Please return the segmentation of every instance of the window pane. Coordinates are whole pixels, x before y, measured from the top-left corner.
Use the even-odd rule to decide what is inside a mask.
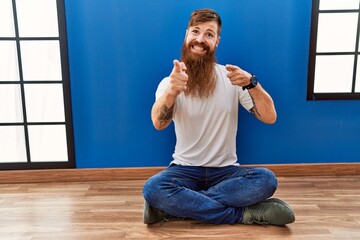
[[[358,58],[357,67],[356,81],[355,86],[355,92],[360,93],[360,62]]]
[[[14,37],[15,35],[14,27],[13,14],[12,1],[10,0],[0,0],[0,24],[1,22],[0,29],[0,37]]]
[[[21,98],[20,85],[10,84],[1,84],[0,87],[0,123],[6,123],[23,122],[22,107]]]
[[[21,41],[20,45],[21,47],[21,52],[23,72],[24,80],[50,80],[62,80],[61,68],[60,51],[59,41]]]
[[[27,117],[28,122],[65,122],[64,109],[64,104],[62,84],[25,84],[25,93]]]
[[[318,31],[317,48],[317,52],[354,52],[355,50],[356,37],[357,27],[358,13],[324,13],[320,14],[319,13]]]
[[[19,29],[19,33],[20,37],[58,37],[58,30],[57,11],[56,0],[16,0],[17,13],[18,17]]]
[[[358,9],[359,7],[359,0],[320,0],[319,9],[322,10],[341,10],[354,9]]]
[[[0,126],[0,163],[21,162],[25,162],[27,161],[25,144],[24,127],[22,126]]]
[[[342,55],[335,56],[316,56],[314,88],[314,93],[347,93],[351,92],[354,60],[354,56]]]
[[[0,41],[0,81],[19,81],[18,61],[17,57],[16,42],[14,41]],[[1,24],[0,27],[1,29]]]
[[[68,161],[67,150],[67,145],[65,125],[45,125],[41,126],[28,126],[31,158],[31,162],[49,162]]]

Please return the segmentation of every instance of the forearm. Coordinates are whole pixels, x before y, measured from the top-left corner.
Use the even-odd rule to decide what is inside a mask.
[[[152,120],[154,126],[157,130],[161,130],[167,128],[170,124],[172,120],[174,114],[176,97],[167,93],[163,93],[165,94],[155,102],[152,108],[151,114]]]
[[[264,90],[260,84],[259,84],[254,88],[248,90],[251,97],[254,105],[250,112],[261,121],[268,124],[272,124],[276,122],[277,115],[276,112],[275,108],[274,103],[270,95]]]

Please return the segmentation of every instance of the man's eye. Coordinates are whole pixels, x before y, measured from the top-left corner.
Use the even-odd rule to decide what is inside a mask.
[[[200,31],[197,30],[192,30],[192,33],[196,34]]]
[[[206,36],[209,38],[213,38],[215,36],[211,33],[207,33]]]

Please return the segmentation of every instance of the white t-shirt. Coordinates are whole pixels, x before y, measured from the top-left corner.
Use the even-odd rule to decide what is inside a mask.
[[[242,87],[232,85],[229,79],[226,77],[227,71],[223,65],[216,64],[217,81],[215,91],[213,95],[205,99],[201,99],[196,97],[186,96],[182,92],[176,99],[174,118],[173,118],[176,136],[177,139],[172,163],[179,165],[192,166],[217,167],[222,167],[232,165],[238,165],[236,151],[236,138],[238,119],[238,108],[239,102],[248,112],[253,106],[253,102],[247,90],[242,90]],[[169,86],[169,77],[165,77],[160,83],[156,92],[156,99],[160,98]]]

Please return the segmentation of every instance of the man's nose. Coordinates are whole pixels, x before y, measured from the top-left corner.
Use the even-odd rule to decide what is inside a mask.
[[[196,40],[200,43],[206,42],[205,41],[205,39],[203,35],[199,35]]]

